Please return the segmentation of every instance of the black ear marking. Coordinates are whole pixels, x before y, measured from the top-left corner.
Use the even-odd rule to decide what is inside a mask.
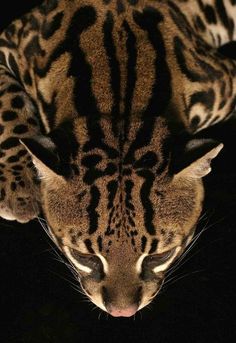
[[[43,170],[43,166],[50,170],[58,175],[62,175],[62,169],[57,151],[57,149],[55,145],[50,138],[49,138],[45,136],[33,136],[35,137],[28,138],[24,138],[20,139],[20,141],[25,147],[32,157],[32,159],[35,164],[36,167],[40,172],[42,168]]]

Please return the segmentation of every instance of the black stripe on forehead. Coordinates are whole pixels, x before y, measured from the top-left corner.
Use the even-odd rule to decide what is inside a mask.
[[[112,208],[114,199],[118,188],[118,182],[115,180],[111,180],[113,181],[109,181],[107,185],[108,195],[108,203],[107,208],[110,209]]]
[[[126,137],[129,124],[129,115],[131,112],[132,101],[135,88],[135,86],[137,78],[136,66],[137,60],[137,53],[136,40],[137,40],[129,25],[125,20],[123,26],[127,34],[127,38],[126,47],[128,56],[127,69],[127,83],[126,87],[125,104],[125,109],[124,118],[125,122],[124,133],[124,140]]]
[[[149,144],[151,140],[157,117],[164,114],[170,102],[171,96],[171,77],[166,58],[166,52],[162,35],[158,27],[159,23],[163,21],[162,15],[156,10],[150,7],[146,7],[142,13],[134,11],[133,17],[135,22],[142,30],[147,31],[148,38],[156,54],[155,63],[155,80],[152,89],[152,95],[142,117],[143,122],[136,134],[136,137],[130,145],[130,147],[124,160],[124,164],[129,164],[133,162],[135,151]]]
[[[114,123],[115,125],[117,122],[119,114],[119,110],[120,98],[121,98],[120,93],[121,82],[120,77],[120,70],[119,63],[116,56],[116,48],[114,42],[113,36],[112,35],[114,27],[114,21],[112,13],[108,11],[103,27],[103,39],[104,45],[108,58],[110,70],[111,80],[111,84],[113,95],[113,101],[112,112]],[[117,126],[116,125],[114,126],[113,124],[113,128]],[[115,131],[116,133],[116,128]]]

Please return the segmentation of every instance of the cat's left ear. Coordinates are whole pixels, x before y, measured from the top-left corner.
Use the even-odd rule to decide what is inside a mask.
[[[57,148],[54,142],[47,136],[40,135],[29,138],[24,138],[20,139],[21,144],[24,146],[31,156],[34,164],[38,172],[40,177],[44,178],[61,177],[62,175],[62,169],[58,153],[57,152]]]

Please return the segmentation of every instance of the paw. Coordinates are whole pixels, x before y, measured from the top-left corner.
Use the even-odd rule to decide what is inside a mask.
[[[33,183],[32,180],[23,179],[25,180],[18,183],[12,181],[1,183],[0,190],[0,217],[9,220],[15,220],[21,223],[25,223],[35,218],[39,215],[40,211],[39,192],[39,186]]]

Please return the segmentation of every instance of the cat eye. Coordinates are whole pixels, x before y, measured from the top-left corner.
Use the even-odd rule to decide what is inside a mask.
[[[176,249],[177,248],[172,249],[162,253],[150,255],[145,257],[142,264],[142,270],[140,274],[140,278],[145,281],[152,280],[156,280],[158,277],[155,270],[158,266],[164,265],[169,259],[174,256]]]
[[[83,254],[77,251],[76,249],[70,248],[70,252],[72,256],[78,263],[80,265],[86,268],[86,267],[91,271],[86,272],[90,274],[88,275],[97,281],[101,281],[105,276],[104,270],[103,268],[103,264],[101,260],[98,256],[90,254]],[[86,271],[85,269],[77,267],[79,268],[81,272]]]
[[[98,256],[89,254],[83,254],[74,249],[70,248],[71,255],[81,264],[92,269],[99,268],[102,264],[102,263]]]
[[[155,267],[164,263],[170,258],[172,257],[176,249],[174,248],[165,252],[157,254],[150,255],[145,257],[143,263],[149,267]]]

